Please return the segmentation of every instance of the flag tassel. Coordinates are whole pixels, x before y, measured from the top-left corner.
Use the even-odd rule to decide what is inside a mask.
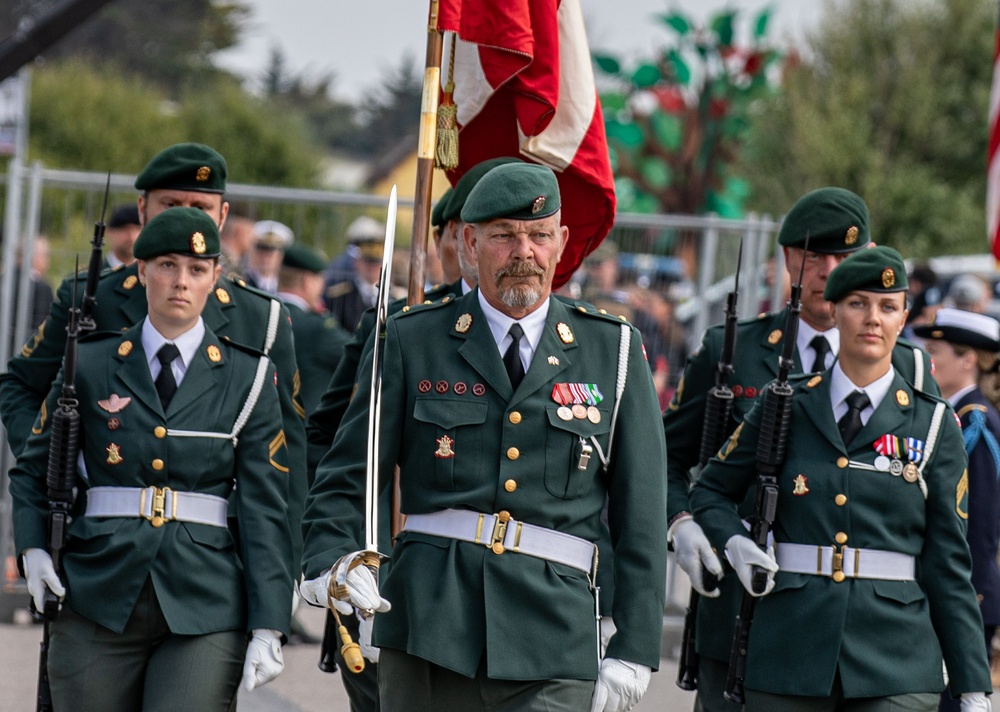
[[[442,101],[438,108],[437,119],[437,139],[435,159],[435,164],[437,168],[445,170],[454,170],[459,164],[459,132],[457,122],[457,106],[452,99],[455,88],[454,78],[455,50],[458,38],[456,34],[452,32],[449,59],[448,78],[444,88]]]

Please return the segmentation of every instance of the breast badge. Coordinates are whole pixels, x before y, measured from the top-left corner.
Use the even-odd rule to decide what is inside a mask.
[[[596,384],[578,383],[558,383],[553,386],[551,397],[560,406],[556,412],[558,417],[566,422],[575,418],[581,420],[586,419],[595,424],[599,423],[602,417],[600,410],[595,406],[603,400],[603,395]]]
[[[448,436],[445,435],[436,440],[438,447],[434,454],[436,458],[444,459],[453,458],[455,453],[451,446],[454,444],[454,440]]]
[[[112,393],[108,399],[98,401],[99,407],[111,414],[119,412],[129,405],[131,401],[131,397],[121,397],[116,394]]]
[[[809,479],[800,473],[793,481],[794,482],[793,495],[802,496],[810,492],[807,486],[807,479]]]
[[[110,443],[106,450],[108,454],[106,462],[111,465],[115,465],[120,464],[123,460],[120,450],[120,446],[114,443]]]

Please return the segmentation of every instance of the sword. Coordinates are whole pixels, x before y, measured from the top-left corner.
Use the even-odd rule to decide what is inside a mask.
[[[372,554],[375,562],[373,572],[377,570],[379,557],[378,548],[378,475],[380,444],[380,425],[383,359],[382,338],[387,320],[390,295],[391,273],[397,210],[397,192],[394,184],[390,193],[376,311],[375,338],[373,348],[372,383],[369,408],[365,507],[366,505],[365,532],[366,551]],[[370,566],[369,557],[365,557],[364,564]]]
[[[383,356],[381,341],[387,320],[390,295],[391,273],[397,210],[397,190],[394,184],[390,192],[378,293],[376,305],[376,320],[373,350],[372,381],[369,405],[365,503],[365,548],[359,562],[370,570],[377,581],[382,556],[378,550],[378,482]],[[364,670],[365,664],[359,645],[352,640],[335,607],[331,604],[329,608],[342,644],[341,652],[349,670],[357,674]],[[346,590],[340,590],[343,584],[331,579],[329,593],[330,597],[345,598]],[[320,663],[321,669],[329,669],[329,656],[324,654]],[[374,614],[372,610],[358,610],[358,616],[369,618]],[[324,634],[324,647],[327,642]]]

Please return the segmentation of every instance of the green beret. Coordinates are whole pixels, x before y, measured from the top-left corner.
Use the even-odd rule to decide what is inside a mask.
[[[803,247],[808,235],[808,249],[813,252],[834,254],[852,252],[870,244],[869,213],[866,204],[858,195],[846,189],[834,187],[827,187],[812,191],[799,199],[785,216],[779,234],[779,242],[782,246]]]
[[[314,273],[322,273],[325,268],[325,261],[316,251],[305,245],[300,243],[294,243],[285,248],[282,261],[282,266],[290,268],[303,270]]]
[[[443,217],[443,213],[448,207],[448,203],[455,189],[449,187],[437,202],[434,207],[431,213],[431,223],[432,227],[442,227],[447,221]]]
[[[851,291],[861,291],[885,293],[906,291],[908,287],[905,265],[900,254],[890,246],[878,246],[867,249],[860,250],[850,255],[829,273],[823,297],[828,301],[837,302]]]
[[[164,254],[179,254],[203,258],[214,258],[220,255],[220,241],[218,228],[214,220],[201,210],[187,207],[176,207],[168,209],[157,215],[143,227],[133,249],[134,256],[138,259],[148,260]]]
[[[180,143],[168,147],[153,157],[136,179],[134,186],[139,190],[145,191],[157,189],[166,189],[224,194],[226,186],[227,165],[223,156],[210,147],[195,143]]]
[[[561,204],[559,188],[555,174],[551,169],[538,165],[519,162],[501,165],[490,169],[473,187],[461,211],[461,221],[468,223],[479,223],[502,218],[518,220],[536,220],[551,216],[558,212]]]
[[[450,199],[442,213],[442,224],[449,221],[461,219],[462,210],[472,190],[485,174],[494,168],[503,165],[514,163],[523,164],[523,160],[513,157],[499,157],[478,163],[468,170],[458,181],[455,185]]]

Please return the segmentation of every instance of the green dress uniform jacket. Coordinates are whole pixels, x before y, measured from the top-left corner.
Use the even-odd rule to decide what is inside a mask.
[[[402,511],[406,514],[429,513],[450,508],[485,513],[509,512],[512,518],[596,542],[601,534],[601,511],[606,501],[615,557],[614,619],[619,632],[611,641],[606,655],[658,668],[665,573],[665,453],[658,425],[658,404],[638,332],[616,319],[551,298],[544,332],[528,371],[515,393],[512,389],[476,291],[390,317],[385,345],[380,466],[384,488],[396,463],[400,469]],[[391,566],[380,587],[393,609],[376,617],[375,644],[404,651],[473,678],[484,654],[488,677],[514,680],[597,679],[598,665],[594,602],[587,575],[572,567],[509,551],[497,554],[482,545],[404,531],[392,549]],[[341,556],[361,548],[367,401],[354,399],[329,454],[322,460],[307,504],[305,577],[316,578]],[[595,383],[604,397],[597,406],[599,421],[559,418],[552,388],[559,383]],[[597,451],[580,470],[581,441],[594,435],[604,453],[608,453],[622,326],[630,336],[627,373],[607,472],[602,471]],[[371,358],[362,368],[359,389],[369,389]]]
[[[285,302],[289,312],[295,344],[302,405],[307,416],[316,408],[336,369],[342,358],[346,344],[351,340],[351,335],[342,328],[331,315],[303,309],[295,303]]]
[[[680,383],[663,417],[663,423],[668,453],[668,493],[667,512],[668,522],[681,512],[691,511],[689,492],[692,480],[692,470],[699,462],[702,428],[708,392],[715,384],[716,373],[723,346],[723,324],[707,329],[700,348],[690,356]],[[727,432],[731,433],[746,416],[764,386],[776,378],[788,308],[739,323],[733,363],[734,369],[728,381],[734,396],[731,419]],[[697,648],[699,654],[728,663],[731,650],[735,619],[740,607],[742,588],[735,576],[725,576],[720,583],[720,596],[716,598],[701,598],[698,609]],[[911,384],[921,382],[919,389],[934,395],[939,395],[928,354],[910,342],[899,339],[893,353],[893,367]],[[792,374],[802,373],[802,359],[796,347]],[[752,500],[744,505],[743,514],[748,514]]]
[[[287,309],[277,299],[225,277],[220,277],[214,295],[210,296],[202,315],[206,326],[221,337],[268,355],[275,364],[281,416],[290,465],[288,506],[294,562],[301,558],[301,513],[308,485],[305,458],[304,412],[300,403],[295,354]],[[75,282],[78,303],[82,302],[86,273],[82,271],[75,280],[71,277],[62,282],[48,317],[35,334],[8,364],[6,373],[0,374],[0,416],[6,429],[12,453],[18,455],[26,443],[35,417],[61,366],[65,344],[68,307],[72,302]],[[98,331],[122,331],[142,320],[147,314],[146,292],[137,277],[138,265],[134,264],[102,273],[98,283],[93,317]],[[280,308],[272,322],[271,315],[274,308]]]
[[[88,479],[80,479],[63,561],[68,605],[76,612],[116,632],[122,632],[145,581],[150,578],[168,625],[174,634],[193,635],[229,630],[275,629],[287,633],[291,603],[290,539],[287,527],[287,454],[283,442],[277,394],[268,373],[256,405],[234,445],[230,439],[174,435],[175,430],[230,434],[251,389],[260,358],[236,348],[208,331],[167,409],[161,407],[142,346],[141,323],[123,334],[100,334],[80,344],[76,384],[81,420],[81,452]],[[84,517],[89,487],[166,487],[228,498],[236,483],[235,508],[242,529],[238,546],[227,527],[168,520],[157,528],[143,517]],[[45,481],[51,421],[62,386],[61,372],[10,477],[17,551],[46,547],[47,498]]]
[[[967,482],[965,449],[953,409],[946,407],[934,442],[929,434],[935,407],[945,402],[914,390],[897,372],[888,393],[857,436],[846,446],[841,440],[830,399],[830,370],[816,376],[794,378],[787,458],[778,476],[779,495],[773,533],[779,556],[783,543],[875,549],[915,556],[915,580],[845,578],[778,571],[772,592],[758,600],[750,635],[745,688],[781,695],[828,696],[838,673],[846,698],[878,697],[921,692],[940,692],[944,686],[941,670],[942,652],[954,694],[992,689],[982,638],[982,623],[971,579],[971,558],[965,536]],[[734,434],[701,473],[690,494],[695,517],[720,552],[731,536],[747,534],[734,505],[754,486],[762,401],[758,401]],[[921,460],[926,499],[918,481],[875,469],[875,441],[885,434],[920,440],[921,458],[909,455],[901,459]]]

